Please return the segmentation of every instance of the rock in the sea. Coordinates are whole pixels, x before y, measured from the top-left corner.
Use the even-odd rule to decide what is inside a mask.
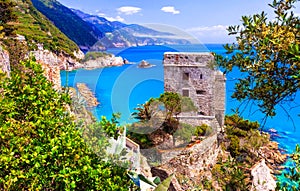
[[[251,191],[271,191],[275,190],[276,186],[276,182],[271,174],[272,172],[272,171],[266,164],[264,159],[261,160],[261,161],[252,167],[251,174],[253,178]]]
[[[138,66],[140,68],[149,68],[155,66],[153,65],[148,62],[144,60],[142,60]]]

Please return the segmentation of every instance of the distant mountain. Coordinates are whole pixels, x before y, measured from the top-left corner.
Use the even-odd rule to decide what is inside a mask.
[[[16,5],[13,10],[15,15],[16,15],[17,19],[15,23],[13,23],[15,29],[16,34],[23,35],[18,37],[18,38],[25,40],[30,50],[36,50],[42,45],[44,49],[47,49],[56,53],[63,53],[66,55],[70,55],[74,56],[73,54],[79,50],[78,46],[63,33],[51,22],[42,14],[35,8],[30,0],[15,0]]]
[[[121,47],[140,46],[144,45],[167,44],[190,44],[189,40],[183,39],[179,39],[175,37],[173,33],[163,32],[157,31],[143,26],[135,24],[130,24],[128,25],[121,22],[115,21],[109,21],[105,18],[93,15],[88,14],[76,9],[70,9],[75,13],[81,18],[92,26],[96,28],[105,33],[105,37],[99,40],[99,42],[92,48],[96,49],[100,46],[103,45],[107,47]]]
[[[104,33],[96,27],[84,21],[76,14],[68,8],[63,5],[55,0],[31,0],[34,6],[50,20],[54,23],[54,25],[60,29],[67,36],[71,39],[82,49],[88,49],[96,43],[100,39],[104,37]]]
[[[104,50],[105,48],[120,47],[142,46],[145,45],[170,44],[190,44],[189,40],[176,38],[174,34],[166,32],[161,32],[136,24],[126,24],[121,22],[113,21],[114,22],[109,21],[105,18],[88,14],[78,10],[68,8],[60,3],[56,0],[31,0],[33,5],[52,22],[59,29],[68,37],[72,40],[83,50]]]

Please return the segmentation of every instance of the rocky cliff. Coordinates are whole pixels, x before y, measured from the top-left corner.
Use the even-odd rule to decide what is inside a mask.
[[[107,56],[97,58],[95,59],[91,59],[87,61],[83,62],[83,68],[90,69],[105,67],[116,66],[120,66],[124,64],[124,61],[122,57],[117,57],[113,55],[105,55]]]
[[[81,51],[77,52],[74,53],[75,58],[69,57],[71,56],[66,56],[62,54],[57,55],[52,52],[48,50],[39,50],[35,51],[31,51],[30,54],[35,57],[36,61],[41,64],[43,68],[45,71],[45,75],[49,81],[53,83],[55,88],[61,88],[60,70],[64,69],[66,70],[70,70],[80,68],[84,66],[77,61],[77,60],[81,59],[85,56],[84,55]]]
[[[9,75],[10,71],[10,64],[9,57],[9,53],[0,46],[0,68],[1,70]]]

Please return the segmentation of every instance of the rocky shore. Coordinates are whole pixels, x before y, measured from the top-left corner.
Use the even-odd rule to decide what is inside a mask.
[[[208,178],[205,180],[213,180],[212,183],[214,190],[223,190],[214,179],[213,181],[214,176],[212,171],[213,167],[207,159],[205,163],[197,162],[199,157],[195,157],[195,155],[198,151],[197,146],[194,146],[188,149],[190,152],[183,152],[178,156],[163,164],[155,167],[150,167],[145,161],[140,170],[148,177],[155,176],[159,176],[162,180],[166,177],[173,173],[175,173],[176,178],[173,179],[170,190],[178,191],[191,190],[195,188],[195,186],[203,184],[203,177]],[[270,141],[258,150],[253,151],[256,156],[254,160],[250,163],[245,164],[245,168],[247,173],[246,177],[248,177],[246,181],[250,183],[250,189],[254,191],[276,190],[276,175],[282,170],[282,166],[289,155],[281,153],[276,142]],[[218,146],[214,148],[210,148],[210,151],[215,150],[217,155],[226,163],[230,154],[226,151],[222,151]],[[151,173],[149,174],[149,169],[151,169]]]
[[[100,104],[99,103],[94,95],[91,91],[86,85],[87,84],[81,83],[77,83],[76,85],[79,92],[84,98],[88,107],[95,107]]]
[[[100,57],[95,59],[91,59],[86,61],[82,63],[82,68],[89,69],[93,69],[106,67],[117,66],[121,66],[126,63],[125,62],[123,58],[118,56],[118,57],[110,54],[103,57]]]
[[[285,161],[286,161],[288,156],[287,154],[283,154],[279,151],[278,144],[279,143],[271,141],[265,146],[260,148],[259,152],[258,153],[261,159],[251,168],[252,185],[252,189],[250,190],[256,191],[275,190],[276,186],[276,179],[275,175],[277,175],[281,173],[280,171],[285,167],[282,166]]]

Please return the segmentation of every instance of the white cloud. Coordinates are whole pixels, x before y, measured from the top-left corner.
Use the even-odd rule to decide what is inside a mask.
[[[235,38],[234,36],[228,36],[228,33],[226,29],[228,28],[228,26],[220,25],[216,25],[214,26],[208,26],[191,28],[186,30],[186,31],[190,33],[197,38],[202,42],[215,43],[232,42],[236,39]]]
[[[121,14],[130,15],[135,14],[141,11],[142,9],[138,7],[126,6],[124,6],[117,9],[117,11]]]
[[[124,22],[125,20],[125,19],[119,16],[115,16],[117,17],[104,17],[108,20],[111,21],[115,21]]]
[[[179,14],[180,12],[181,11],[177,10],[172,6],[164,6],[166,7],[162,7],[161,10],[165,12],[175,14]]]
[[[294,15],[300,17],[300,13],[294,13]]]
[[[197,27],[188,29],[189,32],[199,32],[199,33],[207,31],[218,31],[218,32],[222,31],[226,31],[226,30],[228,26],[220,25],[216,25],[214,26]]]

